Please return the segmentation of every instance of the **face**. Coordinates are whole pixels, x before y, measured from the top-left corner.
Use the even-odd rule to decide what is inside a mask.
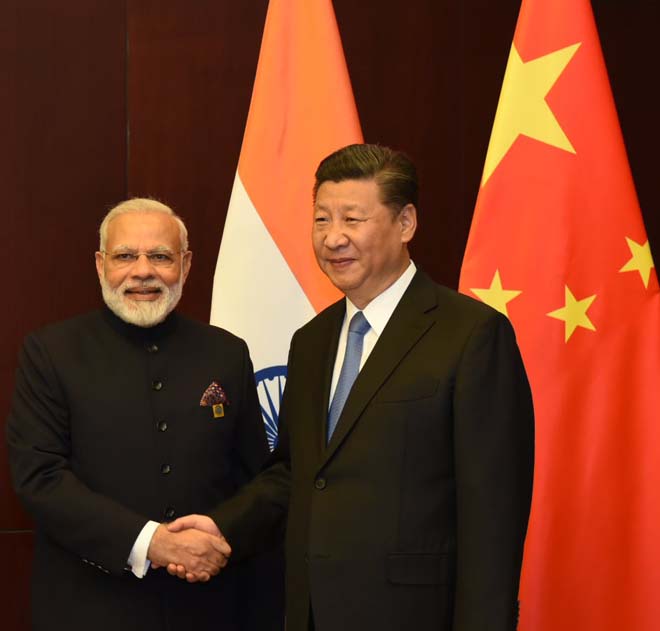
[[[128,212],[116,216],[108,225],[105,253],[96,252],[96,266],[105,302],[116,315],[129,323],[144,327],[150,327],[164,320],[177,304],[190,268],[192,253],[188,251],[182,254],[179,228],[173,217],[161,212]],[[130,253],[146,253],[152,256],[139,255],[132,263]]]
[[[412,204],[407,205],[395,216],[390,208],[381,203],[378,185],[374,180],[346,180],[339,182],[326,181],[318,189],[314,207],[313,244],[317,260],[321,268],[335,286],[339,289],[359,308],[363,308],[374,298],[396,281],[410,263],[407,244],[413,237],[416,227],[416,210]]]

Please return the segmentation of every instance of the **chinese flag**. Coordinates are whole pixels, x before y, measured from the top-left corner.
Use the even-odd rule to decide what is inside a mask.
[[[508,315],[515,328],[532,386],[537,422],[535,486],[520,589],[522,631],[657,631],[660,627],[660,298],[658,282],[623,143],[589,0],[523,0],[492,132],[460,280],[460,289]]]

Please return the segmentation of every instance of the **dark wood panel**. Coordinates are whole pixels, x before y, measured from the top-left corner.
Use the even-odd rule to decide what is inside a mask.
[[[660,97],[660,88],[656,79],[657,45],[657,27],[660,22],[660,3],[642,0],[593,0],[593,6],[605,59],[633,174],[648,234],[656,263],[660,260],[660,215],[657,198],[658,181],[656,152],[660,139],[660,119],[657,113],[657,104]]]
[[[0,266],[5,272],[5,303],[0,326],[0,416],[3,425],[9,406],[17,352],[25,333],[42,324],[86,310],[100,302],[92,255],[97,246],[96,228],[105,208],[125,196],[125,162],[126,140],[125,103],[125,9],[123,1],[109,0],[55,2],[51,0],[6,0],[0,6],[0,77],[7,78],[0,101],[0,175],[3,193],[3,229],[0,235]],[[8,498],[6,451],[0,449],[0,505],[3,525],[20,526],[25,520],[13,498]]]
[[[218,2],[214,0],[129,0],[129,69],[128,80],[130,140],[129,163],[129,190],[131,195],[154,196],[172,205],[185,219],[191,235],[191,248],[194,252],[193,267],[182,302],[182,309],[199,319],[208,320],[214,271],[249,105],[267,6],[267,0],[251,0],[247,2]]]
[[[7,449],[4,439],[0,443],[0,463],[2,463],[2,467],[0,475],[0,531],[30,529],[32,526],[32,521],[22,508],[17,497],[12,491],[9,476],[9,470],[7,464]]]
[[[33,549],[33,535],[29,532],[0,532],[0,556],[5,566],[10,571],[3,572],[0,578],[0,608],[2,624],[2,628],[8,631],[29,631],[30,627],[29,600],[29,586]]]

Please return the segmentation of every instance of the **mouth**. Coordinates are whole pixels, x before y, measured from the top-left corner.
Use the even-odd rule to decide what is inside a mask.
[[[135,300],[155,300],[159,298],[162,293],[162,289],[159,287],[150,287],[129,287],[124,291],[124,295],[130,299]]]
[[[333,268],[338,270],[343,269],[347,267],[352,263],[353,263],[355,259],[347,257],[338,258],[326,259],[327,263]]]

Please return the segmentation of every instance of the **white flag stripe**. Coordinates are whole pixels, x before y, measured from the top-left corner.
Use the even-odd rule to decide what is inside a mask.
[[[294,332],[315,315],[313,308],[266,228],[250,199],[237,172],[235,178],[215,272],[210,322],[230,331],[248,342],[253,363],[256,371],[266,367],[286,364],[290,340]]]

